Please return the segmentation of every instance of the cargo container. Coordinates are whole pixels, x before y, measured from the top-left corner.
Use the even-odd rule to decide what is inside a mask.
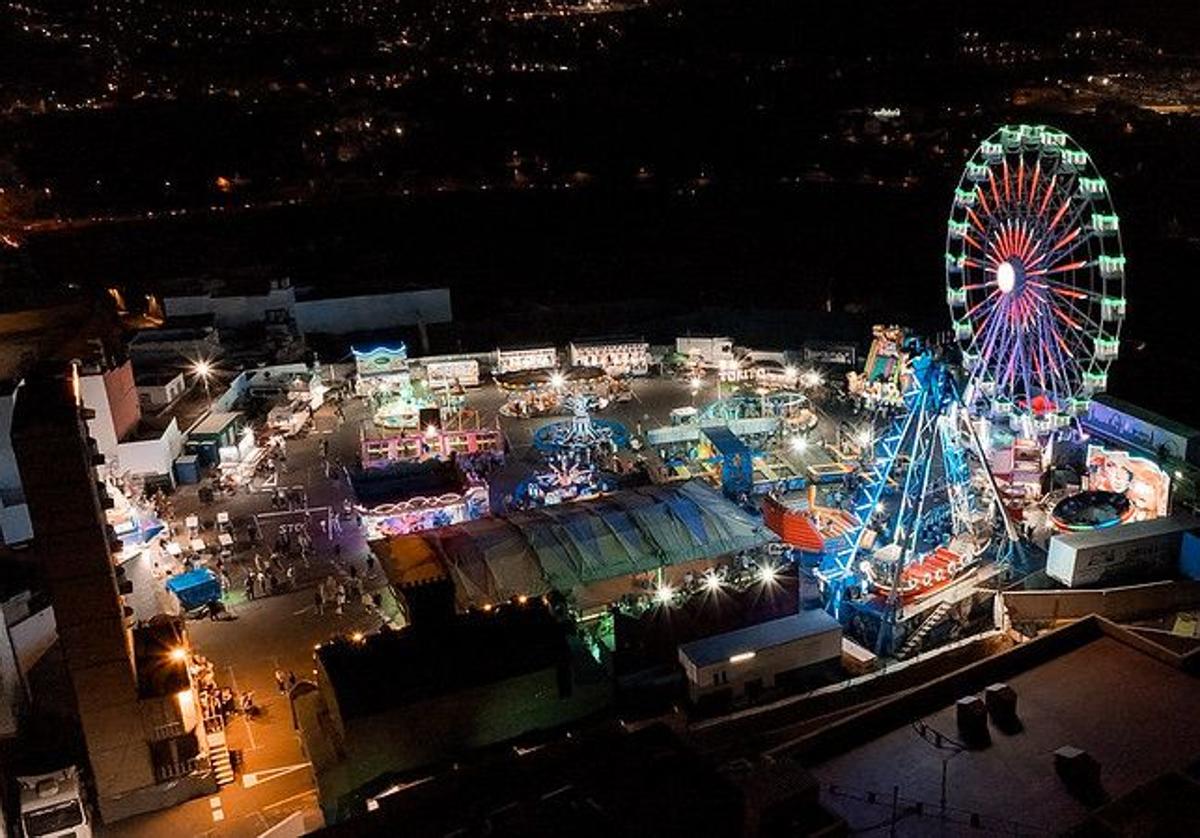
[[[1055,535],[1051,538],[1046,567],[1047,575],[1069,587],[1097,586],[1166,578],[1177,572],[1184,532],[1200,530],[1200,519],[1191,516],[1177,515],[1143,522],[1131,523],[1104,529]]]

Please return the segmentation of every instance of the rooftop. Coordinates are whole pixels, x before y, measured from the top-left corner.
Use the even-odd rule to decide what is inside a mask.
[[[724,836],[738,833],[742,819],[742,797],[736,785],[683,745],[665,726],[655,725],[630,733],[607,729],[593,736],[536,745],[518,755],[511,747],[476,765],[468,765],[379,799],[379,810],[321,830],[319,836],[408,836],[483,835],[561,836],[700,835]],[[384,778],[375,793],[383,792],[391,780]]]
[[[213,435],[218,434],[239,418],[242,414],[236,410],[231,412],[213,412],[200,421],[190,432],[191,435]]]
[[[357,642],[351,640],[330,642],[318,648],[317,656],[335,694],[343,721],[381,713],[433,696],[565,664],[568,656],[563,628],[540,600],[531,600],[525,605],[510,604],[484,612],[469,612],[428,629],[410,627],[397,631],[384,629]],[[387,673],[387,689],[381,689],[380,676]]]
[[[575,346],[595,346],[616,345],[643,344],[647,343],[644,337],[631,335],[608,335],[606,336],[597,336],[571,340],[571,344]]]
[[[536,596],[551,590],[580,594],[587,585],[702,559],[711,559],[755,547],[776,538],[768,529],[714,489],[696,480],[670,486],[651,486],[617,492],[601,498],[564,505],[524,511],[390,540],[378,548],[382,565],[392,583],[400,584],[401,556],[413,553],[403,548],[405,540],[422,539],[439,557],[455,585],[460,607],[500,602],[521,594]]]
[[[368,507],[384,503],[395,503],[417,496],[435,496],[443,494],[462,492],[463,480],[456,467],[451,463],[432,459],[421,463],[400,464],[384,469],[351,469],[350,478],[355,496],[363,504]]]
[[[1094,401],[1098,403],[1127,414],[1141,420],[1155,425],[1167,431],[1186,437],[1192,437],[1200,434],[1200,430],[1147,409],[1107,393],[1096,394]]]
[[[880,822],[891,811],[892,789],[897,787],[904,816],[896,822],[897,836],[980,834],[970,826],[973,815],[985,831],[1013,834],[1060,833],[1084,821],[1090,806],[1071,792],[1056,772],[1053,753],[1064,745],[1082,749],[1098,761],[1103,796],[1117,799],[1160,777],[1184,769],[1200,755],[1200,727],[1189,722],[1200,699],[1200,679],[1196,678],[1197,652],[1179,654],[1095,616],[1089,617],[873,706],[778,749],[776,755],[799,759],[822,783],[824,805],[847,820],[852,832]],[[997,682],[1005,682],[1016,692],[1018,724],[1002,730],[993,725],[986,745],[961,749],[954,702]],[[943,764],[948,768],[948,825],[938,821]]]
[[[738,653],[753,652],[781,645],[806,637],[841,629],[840,623],[822,609],[811,609],[792,615],[694,641],[680,646],[680,654],[686,657],[699,667],[727,661]]]

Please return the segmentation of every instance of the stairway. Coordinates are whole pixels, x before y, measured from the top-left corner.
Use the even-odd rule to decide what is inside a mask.
[[[919,649],[924,639],[947,615],[952,607],[950,602],[944,601],[939,604],[906,640],[896,654],[897,659],[902,660],[907,658]]]
[[[224,730],[219,729],[209,731],[206,738],[208,746],[210,763],[219,786],[225,786],[233,783],[235,779]]]

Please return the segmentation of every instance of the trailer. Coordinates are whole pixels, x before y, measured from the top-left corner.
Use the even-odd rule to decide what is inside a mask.
[[[93,834],[88,809],[77,767],[72,766],[46,774],[17,777],[20,794],[20,834],[27,836],[54,836],[58,838],[90,838]]]
[[[1046,567],[1046,575],[1070,588],[1107,585],[1166,578],[1177,571],[1184,533],[1200,530],[1200,519],[1185,514],[1168,517],[1082,532],[1055,535],[1051,538]]]
[[[220,583],[216,575],[209,568],[201,568],[188,572],[170,577],[166,583],[166,589],[176,596],[184,610],[192,611],[219,600],[222,594]]]

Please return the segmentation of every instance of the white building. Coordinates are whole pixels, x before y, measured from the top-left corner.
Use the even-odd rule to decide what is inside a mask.
[[[724,375],[730,370],[737,371],[738,364],[734,349],[734,343],[731,338],[723,336],[676,337],[676,352],[689,358],[693,364],[709,369],[714,369]]]
[[[439,390],[448,386],[474,387],[480,385],[480,363],[474,358],[462,357],[464,358],[420,359],[427,385],[432,390]]]
[[[134,377],[139,401],[143,408],[156,409],[166,407],[182,395],[187,390],[187,382],[183,371],[171,369],[150,369],[145,371],[134,369]]]
[[[838,621],[821,609],[814,609],[684,644],[679,647],[679,660],[687,675],[690,697],[694,702],[706,695],[727,690],[734,698],[774,687],[777,676],[841,659],[842,627]]]
[[[528,347],[497,348],[494,372],[500,374],[529,370],[554,369],[558,367],[558,353],[555,346],[531,346]]]
[[[649,345],[643,338],[620,337],[590,339],[571,342],[568,347],[568,361],[571,366],[599,367],[611,376],[633,375],[644,375],[648,373],[650,358]]]

